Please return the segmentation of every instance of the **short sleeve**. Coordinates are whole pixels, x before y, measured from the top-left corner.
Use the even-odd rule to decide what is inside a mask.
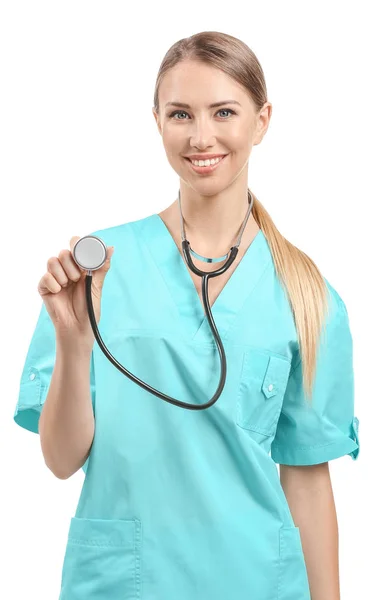
[[[355,461],[359,454],[359,439],[358,434],[359,420],[354,414],[354,389],[353,344],[346,306],[336,291],[328,284],[331,291],[330,312],[326,321],[326,327],[320,339],[319,351],[317,355],[316,373],[312,390],[312,398],[308,403],[303,391],[302,372],[302,363],[300,359],[290,373],[276,432],[271,449],[272,459],[277,463],[288,465],[311,465],[329,461],[348,454]]]
[[[37,433],[40,415],[47,396],[55,363],[56,347],[55,328],[45,305],[42,300],[42,305],[34,331],[28,349],[19,384],[19,393],[13,420],[19,425],[27,430]],[[94,411],[95,403],[95,383],[93,357],[93,352],[91,356],[90,379],[91,396]]]

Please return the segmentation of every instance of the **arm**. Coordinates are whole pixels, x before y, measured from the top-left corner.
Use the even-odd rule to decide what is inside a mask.
[[[81,347],[76,340],[71,343],[66,340],[57,339],[57,347],[56,358],[48,393],[41,415],[39,425],[40,442],[46,465],[59,479],[67,479],[83,466],[89,454],[94,436],[95,422],[92,405],[90,386],[90,372],[91,350],[88,346]]]
[[[280,465],[280,480],[285,494],[296,526],[300,528],[300,532],[307,571],[312,600],[340,600],[339,581],[338,540],[338,530],[335,506],[329,471],[328,462],[307,466],[296,466]]]

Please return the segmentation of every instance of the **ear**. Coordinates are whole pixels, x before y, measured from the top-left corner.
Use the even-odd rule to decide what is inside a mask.
[[[158,113],[156,112],[155,107],[152,107],[152,111],[157,124],[157,125],[160,135],[162,135],[161,127]]]
[[[268,128],[272,113],[272,105],[270,102],[266,102],[260,112],[257,122],[257,129],[253,145],[258,145],[262,140]]]

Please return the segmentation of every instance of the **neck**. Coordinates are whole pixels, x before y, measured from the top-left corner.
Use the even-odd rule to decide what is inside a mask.
[[[189,188],[180,188],[181,205],[185,229],[186,238],[190,241],[191,247],[199,253],[214,256],[226,253],[232,245],[236,242],[249,207],[248,188],[240,185],[240,190],[233,186],[217,195],[211,196],[201,196]],[[251,213],[248,218],[241,241],[243,247],[249,243],[257,232],[258,227]],[[178,199],[168,208],[176,212],[178,224],[180,225],[180,211]]]

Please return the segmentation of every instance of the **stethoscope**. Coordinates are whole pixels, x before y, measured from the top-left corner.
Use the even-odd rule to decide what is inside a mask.
[[[224,348],[213,318],[208,296],[208,280],[226,272],[236,258],[241,240],[253,203],[253,196],[248,189],[249,207],[239,233],[237,243],[230,248],[230,252],[219,258],[207,258],[193,251],[186,237],[180,197],[180,192],[178,192],[178,200],[181,222],[182,252],[188,266],[194,273],[202,278],[202,296],[208,322],[211,329],[219,352],[221,367],[220,380],[215,394],[207,403],[196,405],[177,400],[157,390],[141,380],[122,366],[109,351],[100,336],[93,308],[91,288],[92,282],[92,271],[99,269],[105,263],[107,252],[107,247],[99,237],[90,235],[80,238],[74,246],[72,253],[76,264],[82,269],[88,271],[85,282],[87,308],[92,329],[96,340],[101,350],[116,368],[144,389],[156,396],[170,403],[180,407],[195,410],[202,410],[211,406],[218,400],[225,386],[227,368]],[[205,272],[197,268],[194,264],[191,255],[205,262],[212,263],[227,259],[223,266],[211,272]]]

